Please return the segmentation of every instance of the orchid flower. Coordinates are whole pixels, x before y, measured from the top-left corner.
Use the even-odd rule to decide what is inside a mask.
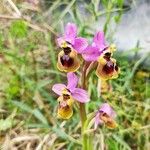
[[[67,77],[68,83],[67,85],[63,84],[57,84],[53,85],[52,89],[55,93],[59,95],[58,102],[59,100],[58,112],[57,114],[59,118],[65,119],[69,119],[72,116],[73,112],[72,106],[73,106],[74,101],[79,101],[77,102],[84,103],[89,102],[90,99],[89,98],[88,93],[84,90],[80,88],[77,88],[78,81],[78,77],[73,73],[69,72],[71,73],[67,73]]]
[[[96,61],[98,62],[98,66],[96,70],[96,75],[100,78],[104,80],[113,79],[113,78],[117,78],[120,71],[120,70],[116,63],[116,60],[112,58],[113,53],[116,49],[115,45],[113,44],[109,46],[107,46],[105,41],[104,34],[103,32],[97,32],[94,37],[92,45],[87,47],[84,51],[82,55],[85,60],[88,61]]]
[[[120,73],[120,69],[116,63],[116,59],[112,58],[111,59],[111,54],[108,52],[106,53],[105,54],[100,56],[98,60],[98,65],[96,71],[96,75],[100,78],[104,80],[113,79],[117,78],[119,73]]]
[[[103,103],[96,114],[95,119],[95,129],[97,128],[99,124],[103,124],[104,123],[107,127],[113,129],[114,127],[115,129],[117,125],[114,119],[116,115],[116,114],[109,104],[108,103],[104,103],[104,105]]]
[[[84,50],[87,47],[88,43],[86,39],[81,37],[77,37],[77,29],[76,25],[72,23],[68,23],[66,26],[64,36],[60,37],[57,39],[57,43],[60,48],[62,48],[62,50],[58,55],[58,61],[57,66],[60,71],[70,72],[74,72],[77,71],[80,66],[80,59],[78,58],[78,54],[81,54]]]

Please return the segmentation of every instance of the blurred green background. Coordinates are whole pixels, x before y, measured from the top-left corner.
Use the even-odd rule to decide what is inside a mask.
[[[86,107],[88,113],[96,111],[101,103],[108,102],[112,105],[117,113],[117,118],[118,128],[114,130],[109,130],[104,127],[100,128],[93,134],[95,150],[149,150],[150,146],[150,67],[149,63],[150,51],[148,46],[142,45],[139,38],[135,43],[129,39],[129,43],[123,43],[124,37],[134,39],[138,36],[139,30],[134,25],[129,29],[130,22],[134,17],[133,9],[141,10],[138,7],[145,5],[150,9],[150,4],[148,0],[143,1],[127,0],[89,0],[85,1],[81,0],[2,0],[0,3],[0,93],[0,149],[6,150],[80,150],[81,146],[78,141],[80,138],[80,129],[79,116],[77,107],[74,108],[74,114],[72,118],[66,121],[56,119],[57,105],[57,97],[51,90],[52,84],[66,81],[66,74],[59,71],[56,66],[57,56],[59,49],[56,45],[55,41],[57,36],[63,34],[64,27],[67,22],[72,22],[76,23],[78,27],[79,35],[88,38],[90,42],[95,32],[102,29],[105,33],[108,43],[114,43],[119,47],[114,56],[116,58],[121,70],[119,78],[102,84],[101,90],[99,87],[99,82],[94,72],[91,75],[89,82],[89,87],[88,91],[91,96],[91,102]],[[147,32],[149,35],[150,30],[146,30],[148,25],[142,25],[142,21],[138,20],[138,24],[143,32]],[[138,32],[132,34],[132,29]],[[127,18],[126,14],[132,18]],[[124,31],[125,29],[126,33],[119,31]],[[124,26],[123,22],[127,23]],[[146,14],[150,11],[149,9]]]

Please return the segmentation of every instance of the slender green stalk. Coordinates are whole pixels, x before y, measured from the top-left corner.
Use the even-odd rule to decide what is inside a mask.
[[[80,103],[79,102],[80,111],[80,115],[81,119],[82,127],[84,127],[85,122],[87,118],[86,114],[85,105],[86,104]]]
[[[86,150],[87,150],[87,135],[84,134],[84,127],[87,117],[86,113],[85,104],[81,103],[79,103],[80,111],[81,124],[81,128],[82,140],[82,144],[83,148],[81,149]],[[86,89],[86,68],[87,64],[85,63],[84,62],[83,71],[82,69],[81,83],[81,87],[84,89]]]
[[[92,142],[91,144],[92,139],[91,135],[85,134],[84,135],[84,130],[85,132],[87,125],[86,127],[87,116],[85,106],[85,104],[81,103],[79,104],[80,108],[80,112],[81,122],[82,130],[81,128],[82,140],[82,144],[83,148],[81,149],[86,150],[92,150]],[[82,69],[81,83],[81,87],[86,90],[87,89],[86,82],[87,78],[86,73],[87,70],[90,65],[90,63],[84,62],[83,71]]]

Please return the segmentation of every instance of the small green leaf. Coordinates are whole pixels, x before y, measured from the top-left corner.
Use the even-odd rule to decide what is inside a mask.
[[[39,89],[40,89],[51,83],[53,81],[47,80],[43,80],[39,82],[37,86],[38,88]]]
[[[33,111],[34,116],[43,123],[43,124],[48,125],[48,124],[47,120],[44,116],[40,111],[41,110],[35,109]]]
[[[113,133],[113,137],[116,141],[117,142],[122,145],[122,146],[128,150],[132,150],[131,149],[127,143],[122,139],[118,136],[114,134]]]
[[[12,100],[11,102],[15,105],[17,106],[24,111],[28,112],[32,114],[41,122],[46,125],[48,125],[48,124],[47,120],[44,116],[40,111],[41,110],[35,109],[33,109],[26,104],[22,102]]]
[[[13,127],[16,123],[16,120],[14,118],[16,114],[16,111],[13,111],[12,114],[5,119],[0,119],[0,131],[4,131],[8,129]]]
[[[21,38],[26,37],[27,33],[27,26],[25,22],[21,20],[16,20],[18,21],[14,21],[11,25],[10,30],[11,35],[14,37]]]
[[[33,110],[26,104],[22,102],[12,100],[11,103],[12,103],[24,111],[26,111],[30,113],[32,113]]]

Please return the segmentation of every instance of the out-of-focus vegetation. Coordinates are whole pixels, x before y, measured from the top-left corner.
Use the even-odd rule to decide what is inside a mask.
[[[48,0],[43,1],[33,0],[20,1],[16,0],[2,0],[0,7],[0,96],[0,147],[4,150],[12,150],[16,148],[18,150],[32,149],[41,150],[60,150],[64,149],[69,150],[80,150],[81,146],[79,141],[80,137],[80,127],[78,110],[74,107],[74,115],[70,120],[66,121],[58,120],[56,117],[57,104],[56,97],[51,90],[52,84],[67,80],[65,74],[58,71],[56,67],[57,55],[59,50],[55,43],[56,36],[60,34],[65,24],[70,21],[76,23],[79,28],[79,34],[92,40],[96,25],[103,15],[105,17],[103,29],[109,42],[113,42],[113,35],[117,29],[117,25],[120,23],[122,14],[129,10],[134,1],[130,1],[130,6],[123,0],[90,0],[86,1],[66,0],[58,0],[54,1]],[[96,110],[102,102],[108,101],[113,106],[117,113],[118,128],[114,130],[109,130],[104,127],[99,128],[97,132],[93,134],[94,138],[94,143],[95,150],[101,149],[116,150],[148,150],[150,146],[150,67],[145,63],[150,54],[137,55],[142,50],[138,45],[133,49],[124,51],[118,50],[115,55],[121,70],[120,78],[102,84],[100,90],[99,83],[94,72],[89,79],[89,92],[91,96],[91,101],[86,108],[89,113]],[[132,54],[132,58],[128,57]]]

